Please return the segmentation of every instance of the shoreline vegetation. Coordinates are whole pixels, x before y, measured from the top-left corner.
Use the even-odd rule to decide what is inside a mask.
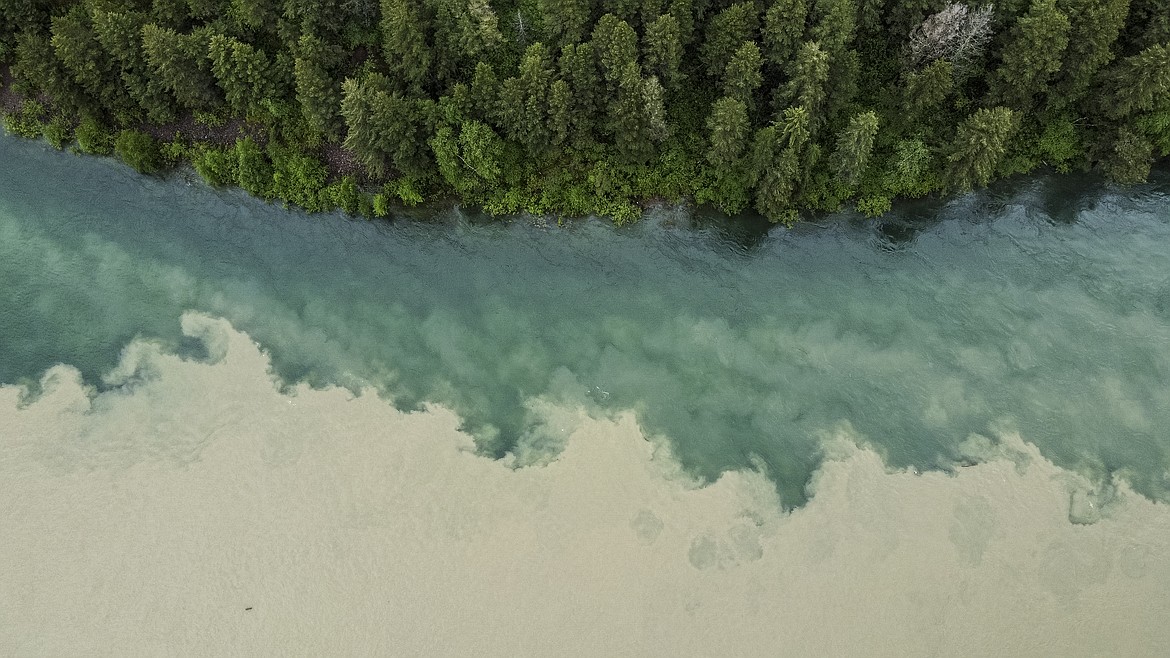
[[[385,216],[396,206],[449,198],[491,213],[610,217],[618,224],[636,219],[649,199],[712,205],[729,215],[752,209],[774,222],[795,223],[803,214],[852,207],[869,216],[882,215],[895,199],[966,191],[1003,177],[1049,167],[1061,172],[1095,169],[1122,185],[1145,181],[1155,160],[1170,155],[1170,0],[1006,0],[997,4],[910,0],[639,0],[31,0],[0,5],[0,110],[6,132],[94,155],[116,155],[144,175],[188,163],[213,186],[237,186],[256,196],[319,211],[335,209],[366,217]]]

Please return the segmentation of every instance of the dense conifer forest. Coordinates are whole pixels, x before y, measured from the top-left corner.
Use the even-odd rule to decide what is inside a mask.
[[[206,180],[315,210],[339,207],[354,214],[383,215],[395,204],[455,198],[495,213],[600,214],[622,221],[636,218],[644,201],[685,199],[735,213],[752,209],[775,221],[792,223],[803,213],[853,206],[870,216],[883,213],[895,198],[968,190],[1000,177],[1046,167],[1060,171],[1095,168],[1119,183],[1142,182],[1156,159],[1170,154],[1170,0],[1004,0],[998,4],[936,0],[260,0],[0,0],[0,93],[7,131],[93,154],[115,153],[141,172],[155,172],[189,161]]]

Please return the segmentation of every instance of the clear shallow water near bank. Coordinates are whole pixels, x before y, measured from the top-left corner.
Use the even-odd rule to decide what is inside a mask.
[[[827,217],[825,226],[768,232],[672,210],[654,210],[638,225],[619,230],[596,220],[549,228],[529,219],[492,223],[454,212],[433,214],[424,221],[367,222],[289,212],[181,179],[143,179],[118,163],[54,153],[42,145],[4,138],[0,143],[0,282],[0,383],[33,382],[54,363],[71,363],[94,385],[117,363],[120,351],[136,336],[151,337],[195,358],[205,350],[180,332],[179,317],[189,309],[224,318],[267,348],[283,381],[376,386],[404,409],[435,401],[455,410],[482,450],[523,463],[543,463],[560,451],[565,432],[534,409],[535,401],[584,406],[599,414],[632,410],[646,433],[666,436],[684,469],[711,481],[727,469],[760,468],[775,482],[785,505],[801,505],[830,429],[846,421],[894,467],[952,468],[973,458],[982,439],[1012,427],[1057,465],[1102,477],[1119,471],[1142,495],[1170,500],[1170,198],[1166,181],[1118,194],[1083,179],[1053,178],[943,203],[908,205],[881,223]]]

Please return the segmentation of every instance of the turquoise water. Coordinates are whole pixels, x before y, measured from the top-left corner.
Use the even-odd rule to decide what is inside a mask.
[[[437,401],[459,413],[485,453],[537,464],[557,454],[560,433],[530,408],[536,398],[583,405],[598,415],[633,409],[645,430],[667,437],[685,468],[708,480],[732,468],[765,468],[788,505],[801,505],[826,432],[847,421],[895,467],[948,470],[967,461],[968,438],[1012,427],[1059,465],[1103,478],[1118,472],[1149,498],[1170,500],[1170,180],[1164,171],[1152,185],[1119,193],[1090,178],[1042,178],[955,200],[906,205],[881,222],[834,216],[792,231],[775,230],[748,219],[729,221],[675,209],[654,210],[640,223],[620,230],[600,221],[576,221],[560,227],[532,217],[496,222],[458,211],[419,212],[416,221],[365,221],[287,211],[177,175],[167,180],[141,178],[119,163],[57,153],[40,144],[3,138],[0,149],[0,383],[31,382],[54,363],[72,363],[96,386],[136,335],[157,339],[197,359],[202,346],[182,341],[178,318],[187,309],[227,318],[268,350],[283,381],[375,387],[402,409]]]

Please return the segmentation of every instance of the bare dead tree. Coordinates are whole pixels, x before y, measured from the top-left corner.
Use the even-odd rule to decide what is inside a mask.
[[[907,51],[912,66],[921,66],[939,59],[948,59],[958,70],[979,56],[992,35],[992,5],[986,5],[973,10],[965,4],[953,2],[940,11],[930,16],[911,32]]]

